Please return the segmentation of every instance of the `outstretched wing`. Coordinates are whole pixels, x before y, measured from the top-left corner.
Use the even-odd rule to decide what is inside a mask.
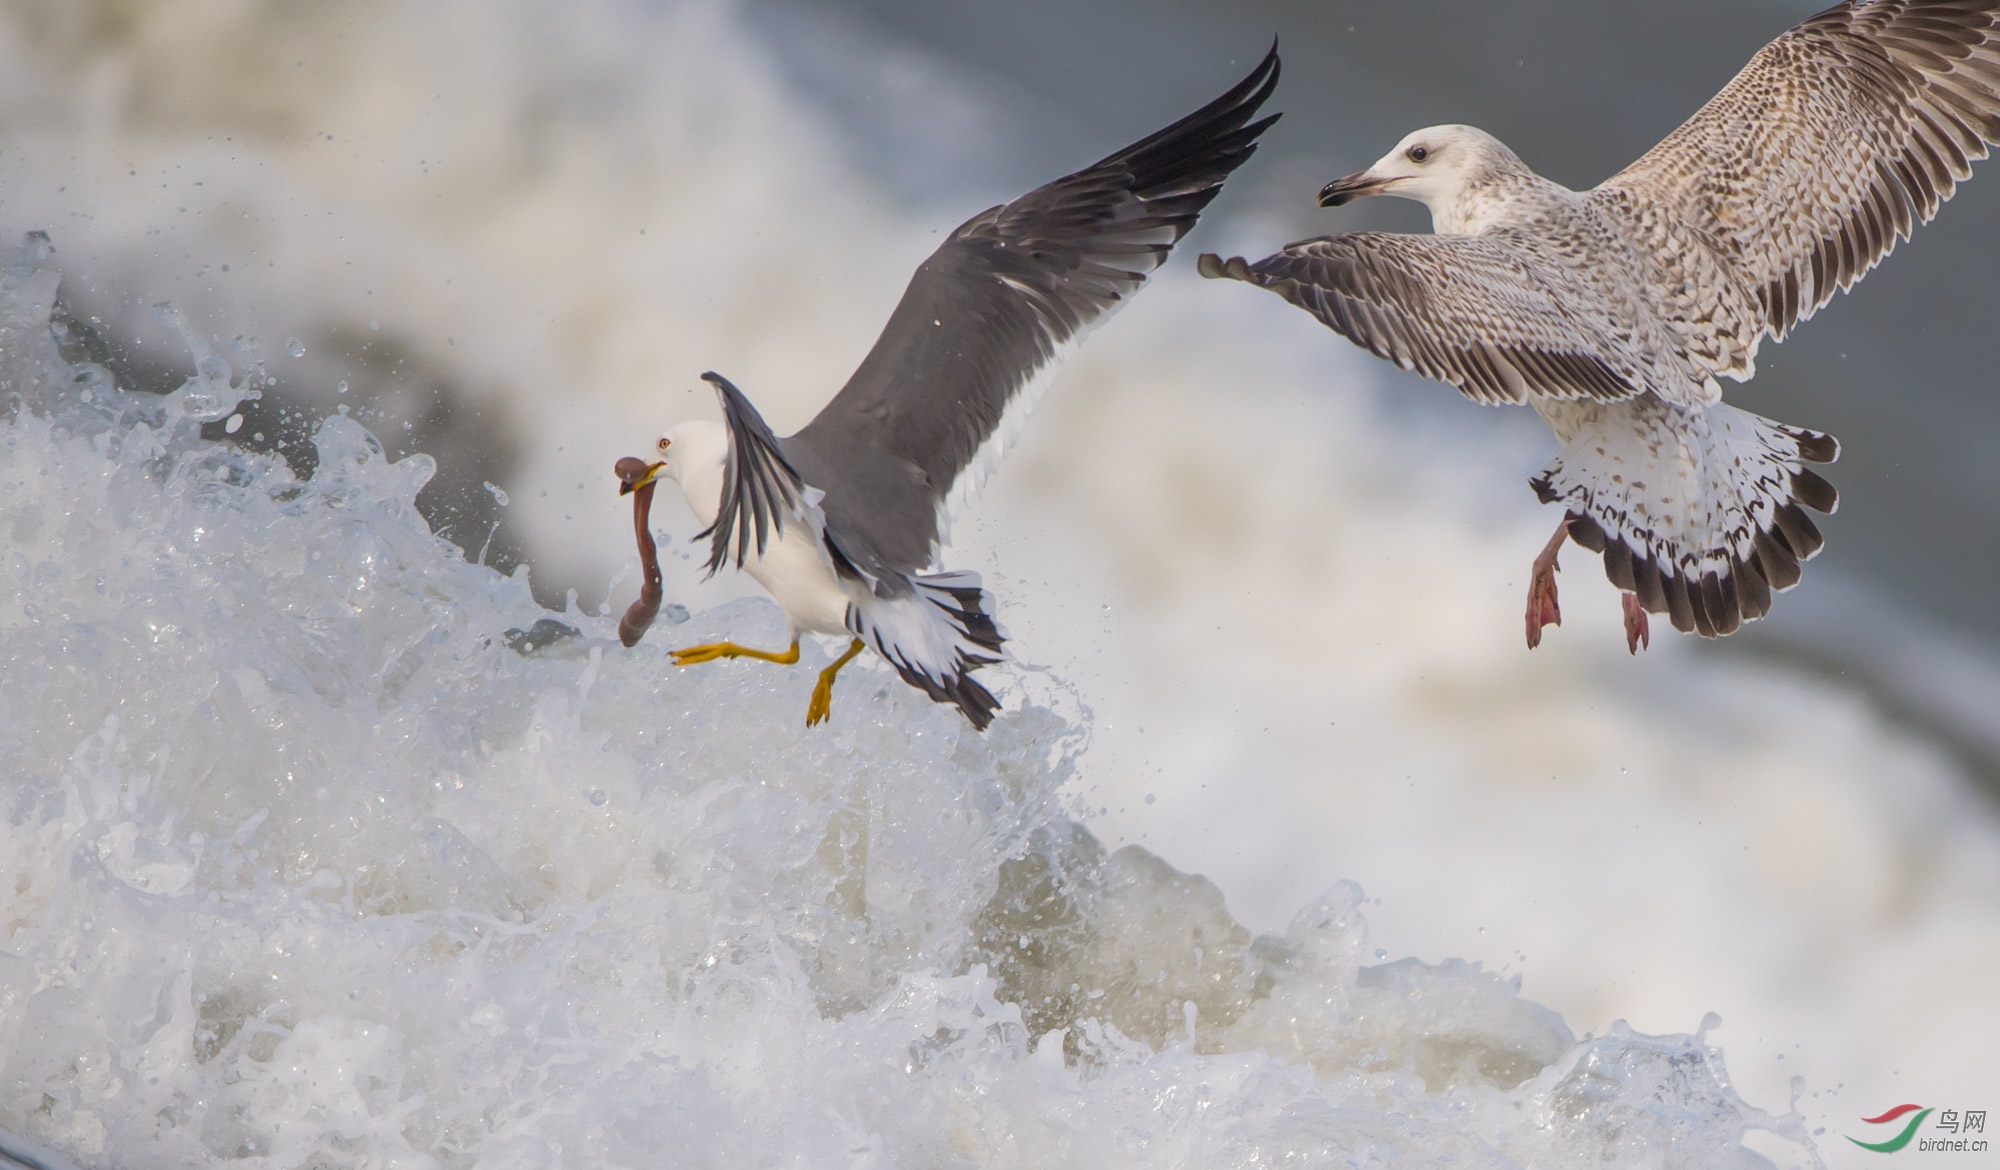
[[[1808,20],[1769,44],[1704,108],[1646,155],[1590,194],[1600,206],[1623,219],[1656,268],[1656,285],[1698,360],[1717,373],[1749,377],[1758,343],[1766,333],[1781,340],[1793,326],[1857,281],[1919,224],[1928,221],[2000,135],[2000,0],[1875,0],[1840,5]]]
[[[715,372],[706,372],[701,376],[716,387],[730,437],[719,509],[715,522],[695,537],[712,537],[707,570],[711,575],[732,558],[740,569],[752,547],[761,557],[770,538],[783,532],[785,523],[803,523],[808,505],[804,482],[779,449],[776,438],[753,405],[730,381]]]
[[[1548,283],[1561,267],[1534,263],[1531,240],[1506,228],[1475,236],[1354,233],[1296,243],[1253,264],[1204,254],[1199,261],[1203,276],[1238,279],[1272,290],[1368,350],[1404,369],[1459,387],[1468,397],[1487,404],[1520,403],[1532,395],[1561,399],[1624,400],[1648,388],[1645,374],[1604,325],[1584,314],[1595,298],[1563,295]]]
[[[917,271],[878,341],[843,389],[810,424],[780,446],[807,481],[823,490],[828,536],[851,561],[874,576],[915,572],[931,562],[944,515],[974,491],[1070,348],[1136,291],[1219,191],[1224,179],[1253,153],[1257,136],[1277,119],[1250,120],[1278,82],[1279,63],[1274,49],[1241,84],[1195,113],[1083,170],[973,217],[957,229]]]

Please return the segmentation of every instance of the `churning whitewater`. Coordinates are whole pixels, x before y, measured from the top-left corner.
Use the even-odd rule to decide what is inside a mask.
[[[436,468],[425,455],[390,463],[372,434],[340,413],[319,424],[314,475],[200,433],[254,392],[262,369],[239,370],[174,315],[198,374],[166,397],[124,392],[74,344],[76,325],[52,312],[60,276],[48,241],[34,237],[7,261],[0,297],[0,513],[9,604],[0,608],[0,763],[10,781],[0,813],[0,1127],[89,1167],[418,1167],[730,1165],[1205,1165],[1702,1166],[1767,1164],[1742,1139],[1799,1164],[1817,1161],[1800,1121],[1745,1105],[1705,1040],[1625,1031],[1583,1040],[1501,977],[1464,962],[1372,961],[1360,890],[1344,883],[1299,912],[1286,932],[1254,937],[1230,917],[1215,886],[1135,847],[1108,854],[1074,817],[1062,789],[1089,735],[1089,715],[1062,686],[1028,670],[986,735],[867,664],[826,729],[799,727],[795,681],[744,666],[676,673],[661,640],[623,651],[608,617],[539,608],[525,581],[472,563],[427,527],[412,501]],[[761,599],[698,614],[674,633],[776,632],[783,618]]]

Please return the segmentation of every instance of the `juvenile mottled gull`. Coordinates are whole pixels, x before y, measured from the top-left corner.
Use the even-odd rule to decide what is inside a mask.
[[[1642,159],[1589,192],[1574,192],[1535,174],[1499,141],[1469,126],[1443,126],[1412,133],[1371,169],[1325,186],[1323,207],[1378,193],[1413,199],[1430,207],[1435,235],[1359,233],[1302,241],[1253,264],[1203,255],[1201,271],[1268,287],[1382,358],[1456,386],[1479,403],[1530,403],[1564,446],[1532,485],[1544,502],[1564,504],[1566,516],[1534,565],[1526,616],[1529,647],[1560,617],[1553,574],[1565,536],[1602,555],[1607,575],[1623,594],[1629,648],[1648,638],[1647,612],[1669,614],[1676,629],[1714,638],[1768,612],[1772,592],[1790,588],[1823,540],[1804,508],[1831,513],[1838,494],[1806,464],[1832,462],[1839,450],[1834,439],[1722,405],[1717,376],[1748,380],[1762,338],[1778,339],[1863,276],[1918,224],[1928,221],[2000,135],[2000,0],[1875,0],[1830,8],[1767,45],[1719,95]]]
[[[775,437],[746,397],[721,375],[704,374],[720,394],[725,422],[681,422],[657,442],[661,458],[624,484],[632,492],[663,475],[678,482],[711,541],[710,573],[732,560],[770,593],[787,615],[793,640],[783,653],[749,649],[726,642],[674,651],[681,665],[733,656],[794,664],[800,632],[850,637],[849,647],[818,679],[807,714],[808,726],[827,718],[835,673],[865,647],[872,647],[910,683],[985,729],[998,703],[970,672],[997,661],[1003,640],[976,574],[929,574],[948,518],[975,492],[1063,361],[1088,332],[1141,288],[1277,116],[1250,121],[1278,82],[1275,48],[1243,82],[1198,112],[1076,173],[966,220],[919,268],[874,347],[844,387],[808,426],[788,438]]]

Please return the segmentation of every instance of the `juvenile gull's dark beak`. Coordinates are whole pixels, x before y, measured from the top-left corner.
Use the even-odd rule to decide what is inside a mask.
[[[1392,180],[1377,178],[1365,171],[1336,180],[1324,186],[1319,194],[1318,202],[1321,207],[1336,207],[1359,198],[1364,198],[1381,192]]]

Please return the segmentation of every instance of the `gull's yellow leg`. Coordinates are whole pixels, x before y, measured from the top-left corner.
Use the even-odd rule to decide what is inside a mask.
[[[829,719],[832,686],[837,672],[864,649],[864,642],[857,638],[852,640],[849,648],[838,658],[820,673],[809,703],[806,723],[810,727]]]
[[[684,666],[726,658],[751,658],[783,665],[797,664],[800,656],[799,643],[795,638],[787,650],[781,653],[748,648],[727,642],[695,646],[672,651],[676,665]]]

